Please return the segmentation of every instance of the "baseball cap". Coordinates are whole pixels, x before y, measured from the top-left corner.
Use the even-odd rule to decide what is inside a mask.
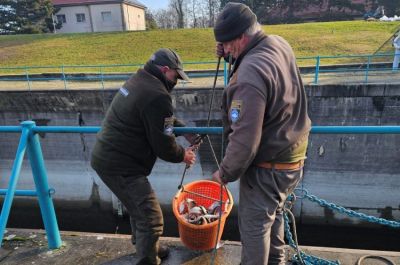
[[[176,52],[171,49],[166,48],[162,48],[158,50],[151,56],[150,61],[155,64],[163,66],[167,66],[171,68],[171,69],[175,69],[178,73],[178,78],[181,79],[188,81],[189,79],[187,75],[183,70],[183,66],[180,58]]]

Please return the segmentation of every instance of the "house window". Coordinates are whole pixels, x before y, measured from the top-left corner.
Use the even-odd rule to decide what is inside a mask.
[[[76,13],[77,22],[85,22],[86,21],[85,18],[85,14],[81,13],[77,14]]]
[[[104,22],[111,22],[112,20],[111,12],[109,11],[105,12],[101,12],[102,20]]]
[[[56,16],[57,17],[57,21],[60,23],[61,23],[65,24],[66,22],[66,16],[64,14],[61,14]]]

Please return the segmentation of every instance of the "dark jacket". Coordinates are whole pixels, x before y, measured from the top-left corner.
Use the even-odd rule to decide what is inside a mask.
[[[305,158],[305,155],[311,123],[307,113],[307,104],[305,92],[293,52],[289,44],[282,37],[258,33],[250,42],[247,47],[236,60],[229,86],[225,89],[222,101],[224,132],[229,142],[226,150],[226,154],[221,165],[221,174],[226,181],[233,181],[242,176],[250,165],[262,162],[280,162],[285,163],[296,162]]]
[[[177,144],[172,131],[175,121],[173,114],[172,100],[164,81],[144,69],[140,69],[137,74],[131,77],[116,94],[108,110],[100,131],[97,136],[97,140],[92,153],[91,165],[98,172],[111,175],[142,176],[148,176],[151,172],[157,157],[169,162],[182,162],[184,158],[184,148]]]

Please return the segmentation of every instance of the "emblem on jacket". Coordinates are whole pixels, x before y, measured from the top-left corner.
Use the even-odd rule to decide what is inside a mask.
[[[168,117],[164,119],[164,134],[171,136],[173,133],[174,117],[172,116],[173,117]]]
[[[242,105],[242,100],[233,100],[231,104],[230,111],[230,118],[232,122],[232,123],[236,123],[239,120],[240,116],[241,109]]]
[[[122,87],[119,89],[119,92],[125,97],[127,97],[129,94],[129,92],[126,88]]]

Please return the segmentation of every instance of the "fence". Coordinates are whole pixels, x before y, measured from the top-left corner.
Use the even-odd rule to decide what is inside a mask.
[[[19,89],[30,90],[38,88],[43,89],[57,89],[106,88],[116,88],[133,73],[144,64],[120,64],[118,65],[77,65],[43,66],[3,67],[0,68],[0,89],[4,89],[8,86]],[[347,80],[350,82],[365,83],[366,84],[381,81],[388,82],[392,79],[395,81],[399,78],[389,78],[393,75],[396,75],[400,73],[397,69],[393,69],[391,61],[394,55],[392,52],[385,54],[355,55],[301,57],[297,58],[303,78],[307,83],[314,84],[319,84],[322,78],[326,79],[331,78],[342,81]],[[216,61],[208,61],[204,62],[188,62],[184,64],[189,77],[193,80],[208,78],[215,76]],[[219,74],[220,79],[220,84],[226,85],[228,81],[228,64],[225,62]],[[186,82],[180,82],[180,86],[184,87],[188,85]],[[336,65],[328,64],[335,61]],[[211,85],[208,81],[207,85]]]
[[[31,121],[23,121],[20,126],[0,126],[0,132],[11,133],[21,133],[20,141],[18,146],[7,190],[2,190],[1,194],[5,195],[4,201],[0,217],[0,244],[2,242],[14,195],[19,196],[37,196],[38,198],[43,220],[47,235],[49,248],[59,248],[61,245],[61,240],[54,208],[51,197],[55,191],[49,187],[47,174],[45,165],[39,140],[38,133],[97,133],[101,127],[89,126],[85,127],[75,126],[36,126],[35,122]],[[329,134],[400,134],[400,126],[313,126],[310,133]],[[28,152],[36,188],[36,190],[17,190],[16,188],[26,150]],[[186,127],[184,128],[175,128],[176,133],[222,134],[222,127]]]

